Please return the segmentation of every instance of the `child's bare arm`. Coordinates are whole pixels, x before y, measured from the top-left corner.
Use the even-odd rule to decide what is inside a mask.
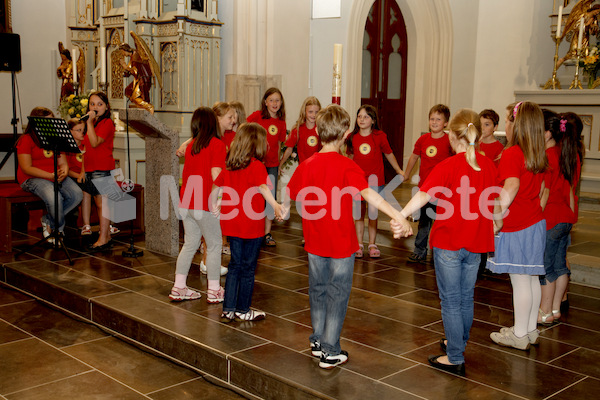
[[[278,220],[282,220],[284,216],[284,207],[276,201],[274,197],[266,184],[259,185],[259,190],[267,202],[269,204],[272,206],[275,212],[275,215]]]
[[[407,236],[412,235],[412,227],[401,213],[401,212],[395,209],[378,194],[377,192],[370,188],[365,188],[360,193],[367,202],[386,214],[395,222],[398,227],[394,231],[394,237]]]
[[[397,160],[394,154],[392,153],[387,154],[383,153],[388,161],[398,175],[403,175],[404,177],[404,172],[399,165]]]
[[[408,180],[409,176],[410,176],[411,172],[419,158],[419,156],[413,153],[412,153],[408,161],[406,169],[404,171],[404,176],[405,180]]]
[[[279,172],[281,173],[284,163],[285,163],[292,153],[293,152],[293,148],[291,147],[286,147],[286,149],[281,159],[279,167]]]
[[[176,156],[181,157],[185,156],[185,152],[187,147],[192,140],[192,138],[189,138],[189,139],[182,143],[180,147],[176,150]]]

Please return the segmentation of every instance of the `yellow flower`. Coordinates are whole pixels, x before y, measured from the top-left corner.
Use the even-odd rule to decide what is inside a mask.
[[[75,110],[72,106],[70,109],[69,107],[68,113],[71,114],[75,113]]]
[[[79,118],[82,116],[80,114],[76,114],[76,117]]]
[[[75,98],[75,94],[71,94],[68,98],[70,100],[74,99]]]
[[[85,98],[80,101],[80,102],[82,106],[86,107],[88,103],[88,99],[85,99]]]

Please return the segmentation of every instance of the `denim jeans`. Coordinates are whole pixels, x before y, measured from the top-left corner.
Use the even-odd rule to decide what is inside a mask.
[[[414,253],[424,258],[427,254],[429,235],[433,222],[435,218],[429,215],[435,215],[436,209],[436,204],[428,203],[420,209],[420,217],[418,223],[418,231],[415,240],[415,246]]]
[[[573,225],[569,223],[559,223],[549,230],[546,231],[546,244],[544,258],[545,275],[540,276],[540,284],[545,285],[547,280],[549,282],[555,282],[560,276],[571,273],[566,264],[566,259],[567,249],[569,245],[569,235]]]
[[[56,226],[54,221],[56,220],[55,211],[54,182],[40,178],[31,178],[22,183],[21,188],[26,191],[32,193],[41,198],[45,205],[48,213],[41,218],[54,230]],[[68,176],[63,182],[59,184],[58,203],[58,232],[64,232],[65,220],[64,216],[76,207],[82,200],[83,196],[82,191],[76,183]]]
[[[270,191],[275,199],[277,199],[277,191],[278,183],[279,167],[266,167],[267,173],[270,181],[273,185]],[[265,211],[267,219],[274,220],[274,209],[269,203],[265,202]]]
[[[340,336],[347,309],[352,283],[354,264],[354,254],[346,258],[335,258],[323,257],[308,253],[309,267],[309,295],[311,319],[313,332],[309,339],[311,343],[319,341],[323,352],[329,355],[337,355],[341,353]]]
[[[260,249],[263,241],[263,237],[251,239],[246,239],[235,237],[229,237],[231,256],[225,286],[225,294],[223,308],[223,312],[237,312],[244,313],[249,312],[252,298],[255,279],[255,272]]]
[[[474,301],[473,296],[481,254],[477,253],[472,253],[464,249],[453,251],[435,248],[433,253],[437,283],[441,304],[443,324],[447,341],[447,353],[449,361],[454,364],[464,363],[464,352],[473,320]]]

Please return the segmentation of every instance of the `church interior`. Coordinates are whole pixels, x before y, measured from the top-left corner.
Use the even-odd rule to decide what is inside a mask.
[[[59,397],[138,399],[206,398],[449,399],[589,399],[600,387],[600,329],[600,122],[600,45],[600,0],[302,0],[2,0],[0,83],[0,207],[0,399],[55,399]],[[190,126],[195,110],[221,102],[240,101],[248,115],[261,108],[262,94],[274,86],[284,95],[288,132],[294,125],[305,98],[315,96],[323,106],[336,102],[349,112],[352,127],[361,104],[374,105],[400,168],[407,167],[415,141],[428,131],[429,110],[436,104],[447,104],[452,114],[460,109],[494,109],[500,116],[495,136],[506,142],[506,106],[527,100],[558,113],[574,112],[582,119],[585,156],[582,164],[577,223],[573,227],[567,254],[571,276],[568,291],[568,310],[555,322],[538,326],[541,341],[526,351],[495,345],[488,333],[513,323],[512,286],[507,274],[480,273],[474,288],[474,320],[465,354],[466,374],[459,376],[430,367],[427,356],[438,353],[444,330],[433,256],[418,264],[407,261],[415,246],[415,237],[394,239],[389,218],[379,217],[377,243],[382,255],[355,260],[348,310],[341,335],[341,344],[351,355],[348,363],[331,370],[320,369],[310,350],[309,259],[304,247],[302,218],[292,206],[290,218],[272,225],[275,247],[262,247],[258,257],[252,306],[267,312],[265,320],[222,323],[221,305],[204,302],[209,280],[200,267],[203,254],[196,252],[187,284],[203,293],[200,301],[169,302],[178,256],[186,237],[172,203],[179,191],[184,163],[175,152],[192,134]],[[42,105],[64,119],[84,117],[92,92],[106,92],[115,126],[113,155],[121,202],[134,210],[131,218],[111,217],[116,229],[107,251],[85,251],[102,230],[99,219],[91,221],[91,236],[80,236],[81,216],[67,218],[63,248],[41,244],[44,203],[17,188],[16,138],[25,132],[30,110]],[[394,199],[403,207],[417,190],[417,167],[409,180],[393,189]],[[281,172],[276,198],[280,200],[298,162]],[[221,263],[226,267],[232,256],[223,253]],[[386,182],[394,171],[386,165]]]

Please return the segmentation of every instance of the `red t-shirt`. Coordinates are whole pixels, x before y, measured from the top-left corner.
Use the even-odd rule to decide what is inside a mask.
[[[221,140],[213,137],[208,146],[202,149],[199,153],[192,155],[192,148],[195,140],[191,141],[186,148],[184,168],[182,175],[182,185],[180,193],[180,207],[186,209],[209,211],[209,197],[212,189],[213,181],[211,173],[211,168],[225,168],[225,161],[226,153],[225,146]]]
[[[53,173],[54,171],[54,153],[50,150],[46,151],[37,146],[30,134],[25,134],[20,137],[16,144],[17,154],[30,154],[32,163],[32,166],[40,169],[46,172]],[[19,164],[17,172],[17,179],[20,184],[33,177],[25,173]]]
[[[514,145],[504,150],[500,161],[499,169],[499,177],[500,185],[503,186],[507,178],[515,177],[520,179],[519,189],[512,203],[509,208],[509,213],[505,216],[502,231],[507,232],[519,231],[531,226],[543,219],[539,196],[542,182],[545,174],[541,173],[535,174],[526,169],[525,158],[521,149],[518,145]]]
[[[385,185],[384,171],[383,154],[389,154],[393,152],[390,146],[385,133],[374,129],[370,135],[363,136],[359,133],[353,134],[352,143],[354,160],[364,172],[366,179],[373,174],[377,176],[377,186]]]
[[[84,147],[82,143],[79,147],[79,149],[83,152],[81,153],[66,153],[69,170],[79,174],[81,171],[83,163],[84,155],[83,153]]]
[[[235,136],[236,132],[232,130],[227,130],[223,135],[222,139],[221,139],[225,145],[227,151],[231,146],[231,144]]]
[[[499,164],[501,154],[504,149],[504,147],[500,142],[496,140],[495,142],[487,144],[488,143],[480,143],[479,146],[480,150],[484,153],[484,155],[491,159],[497,167]]]
[[[322,148],[319,137],[316,131],[316,126],[309,130],[304,123],[297,129],[293,129],[285,143],[286,147],[292,148],[297,145],[298,157],[299,163],[300,163],[307,159]]]
[[[358,243],[352,211],[352,198],[360,198],[359,192],[367,188],[367,183],[362,170],[354,161],[335,152],[328,152],[315,154],[298,166],[287,186],[291,198],[301,202],[304,234],[306,251],[322,257],[345,258],[350,256],[358,250]]]
[[[107,171],[115,169],[115,161],[113,157],[113,144],[115,132],[115,126],[113,122],[109,117],[99,122],[94,128],[97,137],[105,139],[103,140],[105,141],[95,148],[92,147],[89,141],[89,134],[84,137],[83,143],[86,150],[86,164],[85,166],[86,172],[101,171]]]
[[[420,190],[428,193],[433,198],[439,199],[437,206],[436,217],[431,230],[430,242],[432,246],[451,251],[456,251],[463,248],[473,253],[486,253],[494,250],[493,216],[494,204],[493,199],[497,197],[498,191],[481,194],[485,189],[497,186],[497,171],[493,162],[485,156],[476,153],[476,160],[482,171],[476,171],[467,163],[465,153],[460,153],[441,162],[431,171],[426,182],[421,186]],[[438,188],[449,188],[449,193],[441,193]],[[486,202],[482,204],[484,208],[480,208],[480,202]],[[487,209],[487,214],[481,211]]]
[[[215,185],[224,188],[221,209],[221,227],[223,235],[247,239],[254,239],[264,236],[265,201],[258,188],[262,184],[268,184],[268,177],[266,168],[262,162],[255,159],[244,169],[231,171],[224,169],[215,181]],[[232,190],[237,194],[232,196]]]
[[[432,169],[443,160],[451,156],[453,153],[448,136],[445,132],[442,137],[436,139],[432,137],[431,132],[430,132],[419,137],[414,146],[413,154],[420,156],[421,162],[419,176],[420,178],[418,186],[420,187],[425,181]]]
[[[545,150],[548,158],[549,168],[545,175],[545,187],[549,189],[549,195],[543,215],[546,220],[546,229],[550,230],[559,223],[568,222],[574,219],[574,214],[570,207],[570,195],[571,187],[560,171],[559,159],[561,150],[559,146],[555,146]]]
[[[262,119],[260,110],[253,112],[247,119],[247,122],[254,122],[259,124],[265,128],[267,132],[268,151],[263,161],[266,167],[275,167],[279,166],[279,155],[280,147],[279,142],[285,142],[286,136],[286,125],[285,121],[275,118]]]

